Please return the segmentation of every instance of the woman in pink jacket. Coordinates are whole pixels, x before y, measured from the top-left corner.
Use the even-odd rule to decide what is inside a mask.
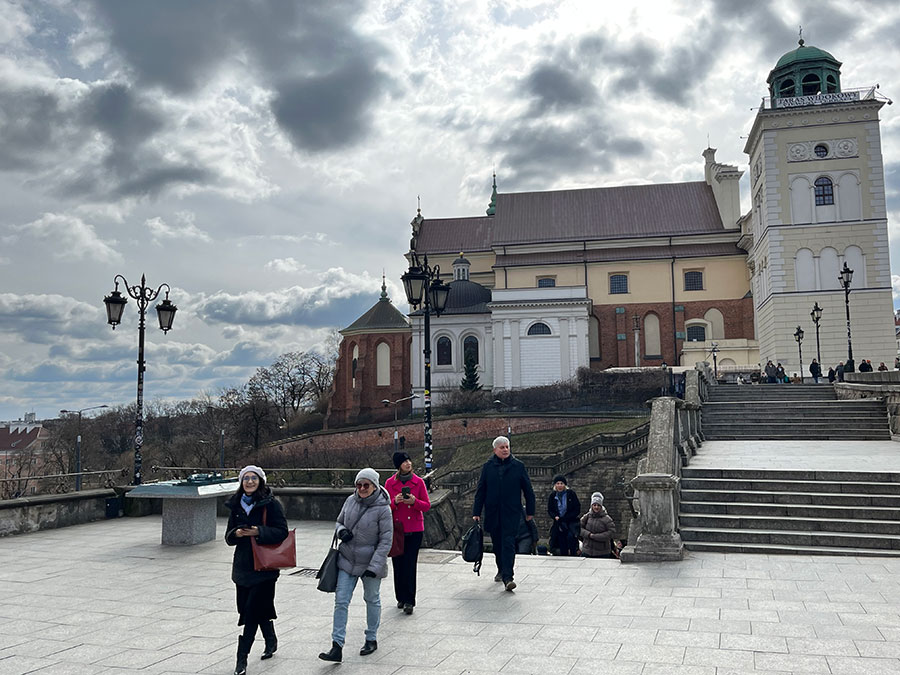
[[[395,529],[400,523],[404,531],[404,554],[392,558],[394,587],[398,608],[402,608],[406,614],[412,614],[416,601],[416,572],[418,553],[423,540],[424,526],[424,513],[430,509],[430,499],[423,479],[413,473],[411,460],[408,454],[402,451],[394,453],[393,460],[397,473],[389,478],[384,485],[390,496]]]

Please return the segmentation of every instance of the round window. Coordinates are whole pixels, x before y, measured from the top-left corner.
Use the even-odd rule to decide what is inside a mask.
[[[820,145],[815,146],[814,151],[815,155],[820,158],[825,158],[828,154],[828,147],[822,144],[818,144]]]

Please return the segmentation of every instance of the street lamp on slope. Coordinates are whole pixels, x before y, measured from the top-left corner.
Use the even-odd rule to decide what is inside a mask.
[[[800,381],[802,384],[804,373],[803,369],[802,350],[802,341],[804,336],[804,332],[801,327],[798,325],[794,334],[793,333],[794,337],[797,342],[798,346],[798,352],[800,368],[800,374],[799,372]]]
[[[77,415],[77,430],[75,450],[75,490],[80,491],[82,487],[81,460],[82,441],[81,428],[82,414],[87,411],[96,409],[107,408],[110,406],[104,404],[84,408],[77,410],[68,410],[66,409],[60,410],[60,414],[72,414]]]
[[[845,260],[842,269],[839,274],[838,278],[845,292],[845,301],[848,347],[848,357],[844,367],[844,372],[855,372],[855,367],[852,351],[851,324],[850,318],[849,299],[850,290],[853,274],[853,270],[849,268]]]

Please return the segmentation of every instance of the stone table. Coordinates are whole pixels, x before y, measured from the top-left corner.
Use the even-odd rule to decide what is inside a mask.
[[[162,530],[161,543],[165,545],[194,545],[216,539],[217,497],[235,492],[238,484],[236,480],[226,482],[204,483],[191,483],[184,481],[169,481],[139,485],[128,492],[127,498],[161,498],[163,506],[162,511]]]

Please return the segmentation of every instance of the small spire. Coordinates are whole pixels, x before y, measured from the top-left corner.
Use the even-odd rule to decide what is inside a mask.
[[[494,216],[496,212],[497,185],[496,180],[496,170],[493,173],[493,186],[491,198],[488,209],[486,211],[487,216]]]
[[[805,43],[802,37],[802,26],[799,26],[799,38],[798,43],[800,47],[803,47]]]
[[[386,280],[384,271],[383,269],[381,292],[380,301],[388,301],[390,300],[386,292]]]

